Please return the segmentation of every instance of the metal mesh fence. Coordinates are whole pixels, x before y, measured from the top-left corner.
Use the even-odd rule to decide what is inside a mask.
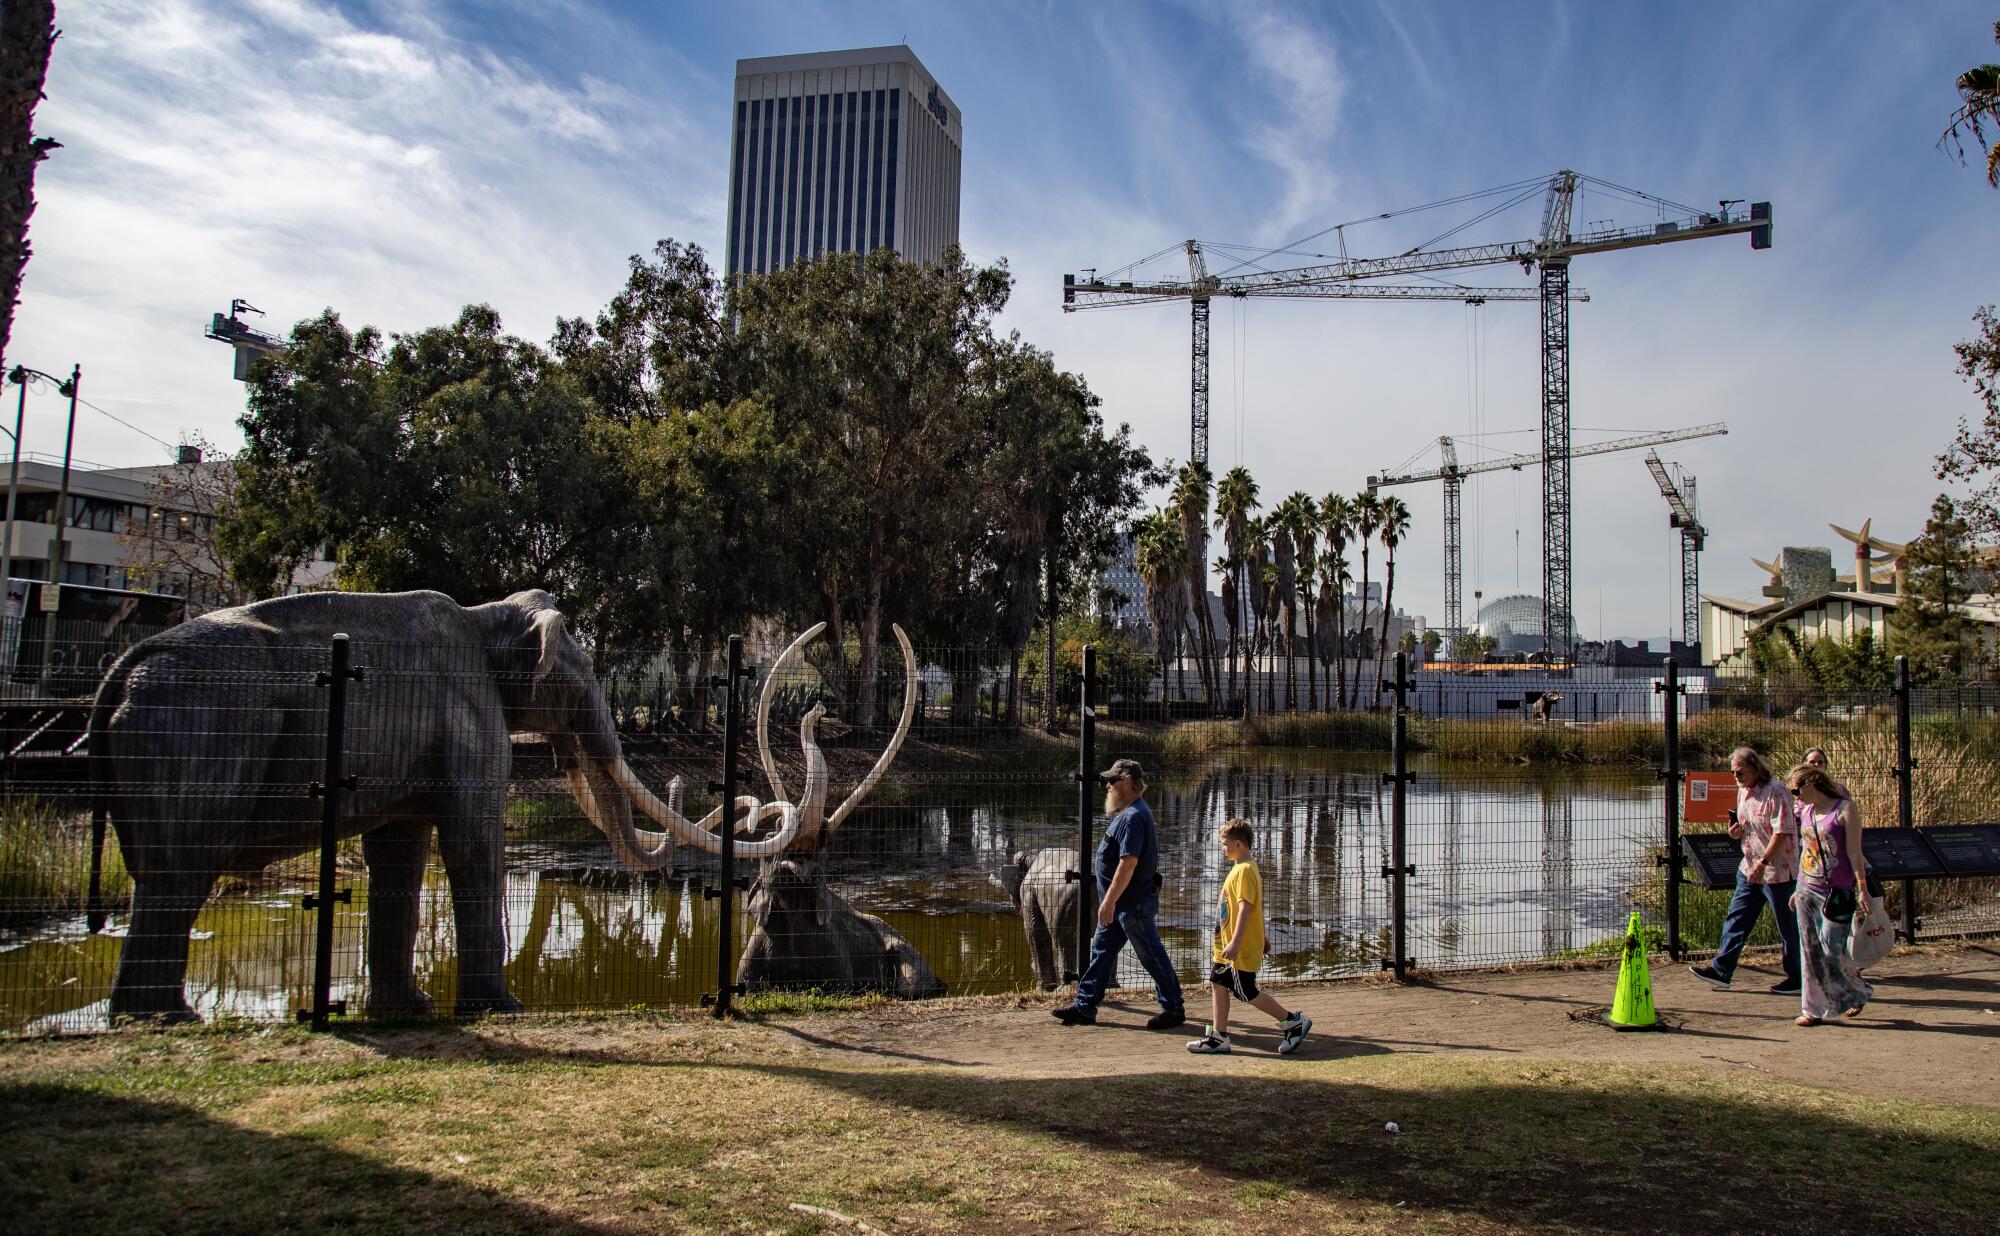
[[[415,624],[396,639],[355,634],[340,740],[344,776],[330,787],[339,812],[328,996],[347,1017],[689,1005],[729,987],[925,996],[1059,987],[1077,974],[1078,901],[1092,908],[1102,786],[1087,784],[1088,817],[1079,821],[1076,734],[1042,735],[1045,683],[996,650],[881,647],[753,646],[741,699],[733,885],[720,872],[721,766],[729,686],[712,656],[584,654],[556,624],[493,639]],[[64,715],[69,739],[26,744],[15,716],[0,819],[0,1035],[94,1029],[122,1015],[287,1019],[314,1003],[330,694],[330,625],[309,640],[248,631],[219,641],[192,623],[153,641],[111,675],[91,734],[77,695],[13,700],[24,716]],[[1409,692],[1403,832],[1405,956],[1421,969],[1519,963],[1616,952],[1632,909],[1666,932],[1665,705],[1652,677],[1418,674]],[[1141,758],[1160,835],[1160,932],[1184,984],[1206,975],[1223,876],[1222,822],[1249,819],[1263,880],[1270,977],[1320,977],[1374,970],[1395,960],[1397,815],[1388,712],[1253,713],[1253,723],[1158,724],[1159,682],[1136,672],[1102,683],[1095,763]],[[1897,822],[1896,695],[1697,683],[1684,700],[1678,763],[1686,771],[1722,771],[1739,742],[1763,751],[1781,771],[1819,745],[1873,827]],[[2000,702],[1976,692],[1916,690],[1911,699],[1913,823],[1984,821],[2000,799]],[[1994,880],[1929,880],[1915,887],[1923,934],[2000,930]],[[1677,903],[1680,942],[1694,952],[1713,947],[1728,894],[1684,884]],[[1372,662],[1348,666],[1359,704],[1376,704]],[[1076,671],[1058,666],[1057,683],[1074,726]],[[92,893],[94,817],[108,824]],[[1120,983],[1148,985],[1128,950]]]

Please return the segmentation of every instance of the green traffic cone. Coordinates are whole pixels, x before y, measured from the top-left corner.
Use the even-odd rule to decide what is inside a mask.
[[[1625,941],[1620,974],[1613,1005],[1607,1021],[1616,1028],[1647,1028],[1657,1024],[1640,914],[1635,910],[1631,916]]]

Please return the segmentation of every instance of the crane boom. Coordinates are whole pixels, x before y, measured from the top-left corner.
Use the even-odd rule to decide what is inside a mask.
[[[1446,452],[1445,466],[1420,472],[1386,476],[1369,476],[1367,483],[1370,492],[1383,487],[1457,478],[1499,470],[1519,470],[1543,463],[1542,454],[1518,454],[1499,457],[1467,465],[1457,464],[1455,453],[1445,446],[1453,441],[1445,437],[1439,441]],[[1728,434],[1727,423],[1717,422],[1680,429],[1605,441],[1574,449],[1570,453],[1572,458],[1610,453]]]
[[[1699,554],[1705,544],[1706,528],[1699,522],[1695,478],[1675,468],[1676,477],[1654,451],[1649,450],[1646,457],[1647,466],[1670,509],[1670,526],[1680,531],[1682,554],[1682,641],[1696,650],[1697,662],[1701,660],[1699,622]]]

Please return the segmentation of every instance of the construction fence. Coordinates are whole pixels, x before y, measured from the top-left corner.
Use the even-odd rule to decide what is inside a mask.
[[[1040,684],[988,649],[912,650],[885,636],[872,666],[825,645],[735,647],[708,675],[666,659],[555,646],[473,647],[362,639],[208,648],[128,661],[103,692],[96,727],[57,756],[8,760],[0,820],[0,1035],[91,1031],[123,1018],[341,1019],[722,1005],[776,991],[885,992],[907,998],[1055,988],[1074,980],[1095,902],[1091,871],[1105,804],[1094,771],[1123,756],[1142,761],[1158,826],[1160,931],[1185,984],[1206,974],[1225,863],[1217,831],[1231,817],[1251,821],[1265,892],[1268,979],[1469,967],[1616,954],[1635,907],[1661,950],[1692,957],[1714,946],[1728,892],[1708,889],[1687,841],[1724,825],[1679,821],[1692,784],[1727,768],[1730,749],[1751,744],[1783,769],[1819,745],[1872,825],[1935,829],[1984,823],[2000,801],[2000,716],[1976,695],[1921,687],[1853,694],[1783,687],[1690,703],[1673,677],[1600,694],[1595,715],[1576,716],[1580,686],[1537,709],[1516,681],[1415,672],[1392,659],[1361,702],[1375,711],[1257,714],[1260,725],[1137,723],[1087,649],[1057,738],[1041,732]],[[1890,886],[1892,909],[1923,937],[2000,930],[1994,879],[1932,876]],[[1147,984],[1128,952],[1120,981]],[[725,800],[738,835],[723,844]],[[88,713],[76,699],[42,706]]]

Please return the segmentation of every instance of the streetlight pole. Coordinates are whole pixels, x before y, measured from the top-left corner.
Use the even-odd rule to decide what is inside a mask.
[[[0,622],[10,621],[15,625],[12,632],[0,631],[0,669],[11,665],[25,617],[25,593],[23,599],[23,612],[18,615],[8,614],[5,607],[11,602],[11,594],[6,591],[12,577],[14,528],[27,387],[30,378],[41,378],[57,384],[58,391],[74,398],[74,387],[50,374],[17,364],[6,379],[19,387],[16,422],[12,436],[13,447],[5,506],[4,531],[0,531]]]
[[[65,529],[68,518],[68,497],[80,372],[80,365],[74,365],[67,391],[70,401],[65,446],[55,524],[55,535],[45,589],[55,588],[54,596],[59,599],[65,547]],[[50,605],[45,591],[42,658],[39,686],[46,693],[51,670],[57,611]]]

